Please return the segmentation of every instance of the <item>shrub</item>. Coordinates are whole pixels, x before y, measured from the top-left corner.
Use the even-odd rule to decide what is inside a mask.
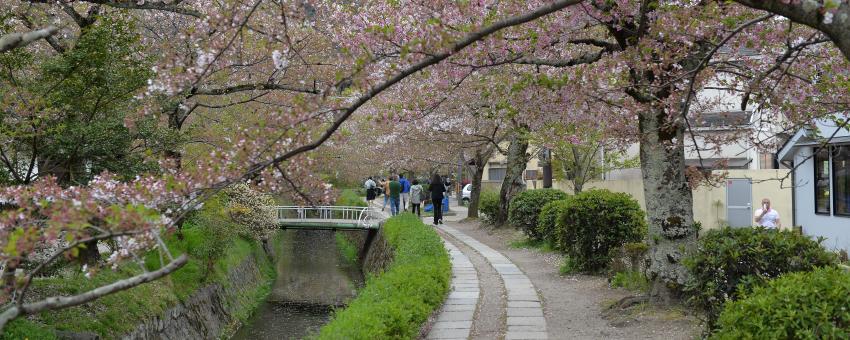
[[[556,230],[560,220],[559,218],[568,205],[568,199],[556,200],[545,204],[541,210],[538,218],[537,231],[536,231],[540,238],[554,245],[557,245],[555,235]]]
[[[579,265],[574,259],[569,256],[564,256],[561,264],[559,267],[559,273],[562,275],[577,273],[581,271]]]
[[[597,271],[606,268],[611,259],[612,250],[618,250],[624,243],[640,241],[645,235],[647,230],[644,214],[637,201],[627,194],[623,193],[616,193],[606,190],[592,190],[580,193],[570,198],[560,217],[561,226],[556,231],[557,244],[559,248],[576,261],[578,267],[584,271]]]
[[[426,226],[413,214],[402,214],[388,220],[384,225],[383,231],[387,241],[395,250],[392,262],[385,272],[369,279],[356,298],[350,302],[348,306],[334,315],[332,320],[321,329],[318,339],[411,339],[416,337],[422,324],[434,310],[441,305],[449,289],[451,266],[448,255],[440,238],[433,229]]]
[[[698,243],[698,249],[685,259],[684,263],[692,275],[684,290],[690,297],[690,301],[706,312],[709,327],[713,327],[718,315],[727,301],[736,300],[740,294],[768,280],[790,272],[810,271],[816,267],[834,264],[834,256],[820,246],[820,241],[815,241],[806,236],[789,231],[767,230],[763,228],[726,228],[709,231]]]
[[[537,189],[535,190],[527,190],[519,193],[511,200],[508,211],[508,222],[516,228],[520,229],[529,237],[536,240],[542,240],[541,234],[537,230],[538,220],[542,207],[550,202],[560,200],[567,198],[567,194],[559,190],[553,189]]]
[[[487,224],[493,224],[495,216],[498,214],[499,208],[499,194],[491,191],[481,191],[479,198],[479,213],[483,222]]]
[[[756,287],[749,293],[744,294],[740,300],[727,303],[718,320],[718,329],[710,338],[715,339],[850,339],[850,273],[835,267],[824,267],[811,272],[789,273],[762,286]]]

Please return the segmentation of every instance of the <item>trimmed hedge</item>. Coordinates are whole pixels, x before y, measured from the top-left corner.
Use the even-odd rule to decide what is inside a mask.
[[[421,326],[435,309],[440,306],[448,292],[451,273],[451,266],[448,255],[440,238],[433,229],[426,226],[414,215],[405,213],[390,219],[384,224],[383,232],[388,244],[394,248],[394,259],[385,272],[368,279],[365,286],[346,308],[335,313],[332,320],[321,329],[317,339],[410,339],[416,337]]]
[[[727,304],[718,320],[718,329],[710,338],[715,339],[850,339],[850,273],[835,267],[825,267],[809,272],[789,273],[771,281],[766,285],[755,288],[741,299]]]
[[[690,300],[695,306],[704,310],[708,319],[708,327],[713,327],[726,301],[736,301],[741,293],[760,285],[768,280],[790,272],[810,271],[818,267],[832,265],[835,261],[834,256],[820,246],[820,240],[816,241],[792,231],[769,230],[760,227],[750,228],[726,228],[710,231],[698,241],[698,249],[685,259],[684,263],[692,275],[690,281],[686,284],[685,291],[690,296]]]
[[[479,213],[483,222],[493,225],[495,216],[498,214],[499,208],[499,194],[495,192],[489,191],[481,191],[479,198]]]
[[[644,213],[635,199],[627,193],[617,193],[606,190],[590,190],[575,195],[570,198],[560,217],[561,228],[556,229],[557,246],[569,256],[580,270],[590,272],[595,272],[606,268],[611,261],[612,253],[628,242],[636,242],[642,240],[647,232],[647,227]]]
[[[539,234],[541,239],[547,241],[557,248],[556,235],[556,230],[561,227],[560,220],[560,216],[567,207],[569,203],[569,198],[561,200],[552,201],[544,205],[539,214],[537,228],[537,234]]]
[[[519,193],[511,200],[508,211],[508,222],[516,228],[520,229],[529,237],[535,240],[542,240],[542,235],[537,231],[538,217],[544,205],[553,201],[562,200],[567,198],[567,194],[560,190],[548,189],[527,190]]]

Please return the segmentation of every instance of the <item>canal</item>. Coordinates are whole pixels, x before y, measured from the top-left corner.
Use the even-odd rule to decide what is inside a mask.
[[[260,305],[246,325],[239,329],[232,339],[237,340],[260,339],[300,339],[314,333],[329,321],[332,310],[337,307],[342,307],[347,300],[355,296],[359,287],[363,284],[363,276],[359,267],[342,257],[335,241],[333,231],[313,230],[285,230],[282,244],[272,246],[278,249],[276,268],[277,277],[265,302]]]

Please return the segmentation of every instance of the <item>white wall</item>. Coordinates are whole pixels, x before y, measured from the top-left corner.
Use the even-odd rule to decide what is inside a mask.
[[[815,214],[814,183],[814,159],[805,159],[813,153],[813,147],[801,147],[794,157],[794,164],[797,165],[795,181],[795,208],[796,224],[802,226],[803,232],[807,235],[827,238],[822,244],[829,248],[850,250],[850,217],[846,217]]]

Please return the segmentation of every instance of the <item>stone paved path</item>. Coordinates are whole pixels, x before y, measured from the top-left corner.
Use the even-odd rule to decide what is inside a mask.
[[[457,212],[457,216],[447,216],[443,219],[446,223],[437,227],[444,233],[450,235],[456,242],[461,242],[485,258],[489,265],[493,267],[501,279],[507,292],[506,297],[507,303],[504,312],[506,325],[504,339],[548,339],[546,320],[543,314],[542,302],[534,286],[527,276],[513,263],[504,255],[453,227],[454,222],[466,216],[466,208],[453,205],[450,207]],[[446,304],[428,338],[440,338],[441,333],[436,329],[441,320],[445,322],[457,315],[447,310],[453,295],[463,293],[455,288],[455,278],[453,278],[452,290]],[[469,261],[466,255],[461,258],[454,255],[461,251],[446,239],[447,248],[452,255],[453,271],[454,277],[457,265],[466,266]],[[426,223],[430,223],[431,218],[423,218]],[[464,270],[469,267],[459,267]]]
[[[504,310],[506,331],[504,340],[521,339],[547,339],[548,337],[542,302],[531,280],[508,258],[496,250],[452,227],[456,221],[466,216],[466,209],[452,204],[451,208],[456,211],[457,216],[445,216],[444,221],[448,223],[437,227],[445,234],[450,235],[451,239],[444,237],[444,244],[450,255],[452,264],[452,273],[451,290],[436,320],[427,335],[427,339],[469,339],[473,323],[480,314],[476,312],[479,308],[481,290],[479,278],[479,269],[475,268],[468,255],[463,253],[452,241],[461,242],[485,258],[498,274],[507,293]],[[429,224],[432,218],[424,217],[425,224]]]
[[[480,292],[478,274],[468,257],[449,241],[444,240],[445,246],[451,256],[452,270],[451,293],[445,301],[442,310],[427,336],[428,339],[465,339],[469,338]]]
[[[506,257],[497,251],[452,227],[450,221],[449,224],[437,226],[443,231],[467,245],[482,255],[499,274],[507,291],[507,302],[506,315],[507,331],[504,339],[547,339],[546,324],[541,301],[532,283],[521,270]]]

